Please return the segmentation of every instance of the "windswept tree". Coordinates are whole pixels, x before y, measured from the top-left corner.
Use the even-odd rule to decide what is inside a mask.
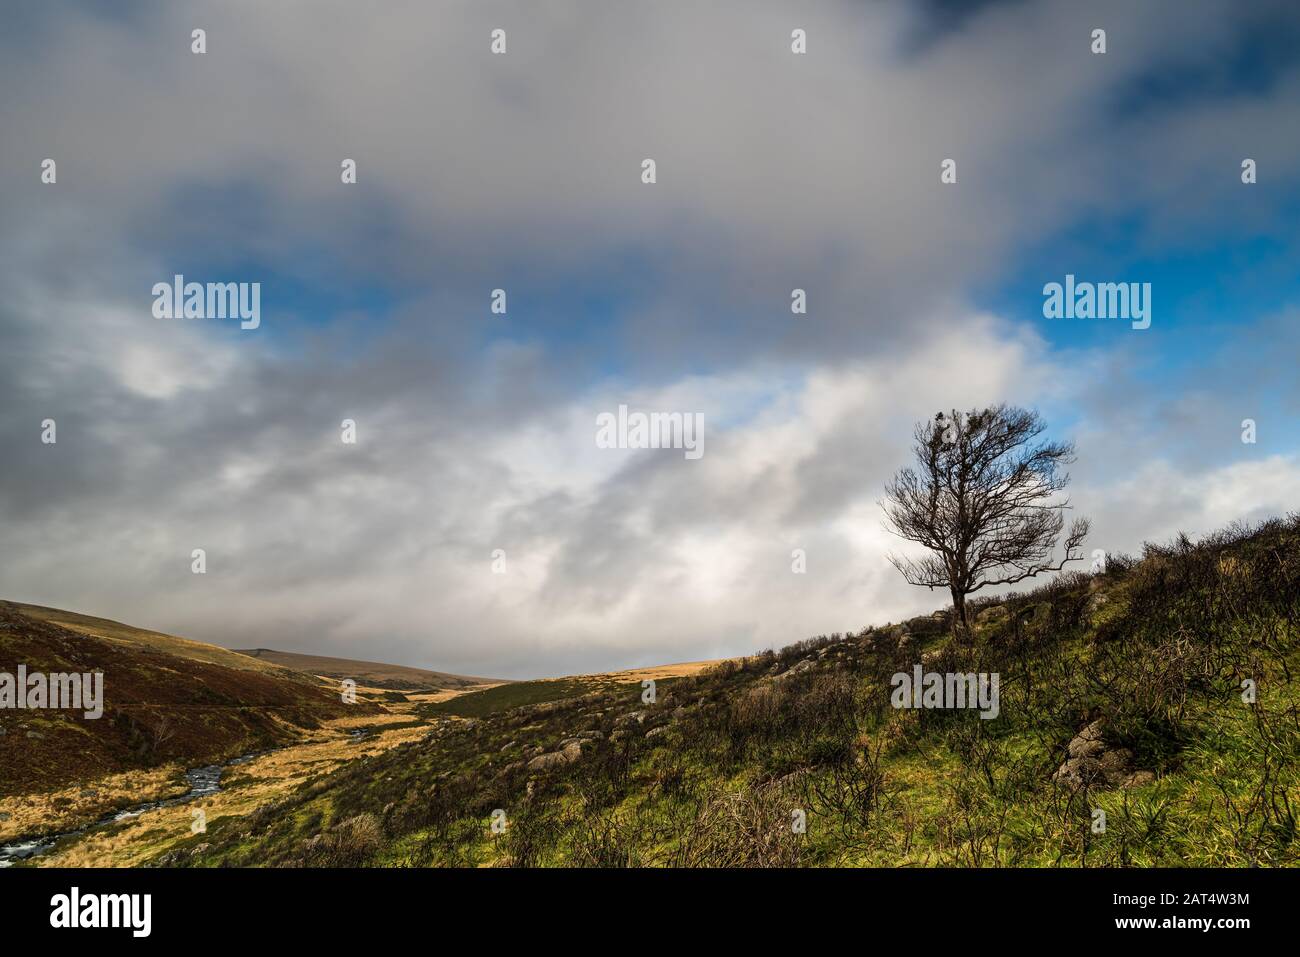
[[[1060,561],[1053,561],[1070,504],[1061,494],[1070,478],[1061,468],[1073,461],[1074,447],[1069,443],[1038,441],[1046,426],[1037,412],[1003,405],[967,413],[940,413],[915,427],[915,468],[903,468],[886,487],[884,507],[889,529],[904,539],[921,544],[933,553],[920,559],[889,557],[910,584],[950,589],[958,635],[970,635],[966,597],[984,587],[1012,584],[1060,568],[1083,557],[1078,550],[1090,528],[1087,518],[1072,521]]]

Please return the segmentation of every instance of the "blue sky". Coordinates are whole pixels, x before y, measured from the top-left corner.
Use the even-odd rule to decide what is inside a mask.
[[[1300,489],[1296,332],[1300,318],[1300,16],[1291,3],[1138,3],[569,4],[391,3],[381,17],[340,3],[130,5],[124,17],[81,2],[28,7],[0,40],[0,271],[9,294],[0,310],[0,434],[10,463],[0,481],[12,556],[0,577],[0,596],[77,609],[237,647],[277,647],[506,677],[570,673],[736,654],[930,610],[943,599],[905,586],[890,565],[876,499],[906,458],[913,424],[940,409],[1008,401],[1041,409],[1054,433],[1079,445],[1072,501],[1095,521],[1092,546],[1111,551],[1293,509]],[[262,283],[261,327],[151,317],[149,288],[179,273],[192,280]],[[596,448],[595,416],[621,406],[704,416],[706,454]],[[1043,287],[1065,278],[1152,284],[1153,324],[1042,318]],[[38,442],[44,418],[60,422],[56,446]],[[790,314],[792,289],[807,290],[808,315]],[[487,49],[494,28],[508,30],[506,55]],[[210,571],[191,575],[189,555],[205,548]],[[488,311],[494,288],[507,290],[507,315]],[[1258,184],[1240,182],[1244,157],[1258,161]],[[40,182],[44,158],[58,160],[57,184]],[[791,53],[792,29],[807,30],[808,53]],[[340,442],[342,419],[357,422],[359,442]],[[341,183],[342,159],[357,160],[357,183]],[[658,163],[658,183],[640,182],[645,157]],[[957,183],[939,181],[945,158],[958,161]],[[1244,418],[1257,420],[1258,442],[1240,441]],[[1107,53],[1091,52],[1093,29],[1107,30]],[[793,549],[808,553],[807,574],[791,572]],[[207,30],[207,53],[190,51],[196,27]]]

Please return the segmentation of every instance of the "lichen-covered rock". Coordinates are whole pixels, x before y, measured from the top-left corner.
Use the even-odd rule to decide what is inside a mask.
[[[581,755],[582,749],[580,743],[573,741],[556,751],[539,755],[529,760],[527,766],[528,770],[542,770],[565,765],[577,760]]]
[[[1053,779],[1058,782],[1077,789],[1088,786],[1104,777],[1100,761],[1094,757],[1087,756],[1083,757],[1070,758],[1059,767]]]
[[[1098,719],[1088,724],[1067,745],[1068,758],[1057,770],[1053,776],[1054,781],[1076,789],[1091,786],[1132,788],[1155,781],[1155,775],[1149,771],[1134,771],[1133,764],[1135,757],[1130,748],[1109,748],[1104,740],[1105,719]]]
[[[1070,758],[1098,757],[1105,752],[1106,748],[1103,738],[1103,720],[1098,719],[1087,726],[1068,743],[1067,750]]]
[[[1153,772],[1146,770],[1139,770],[1128,776],[1121,785],[1125,789],[1130,789],[1144,786],[1153,782],[1157,779]]]

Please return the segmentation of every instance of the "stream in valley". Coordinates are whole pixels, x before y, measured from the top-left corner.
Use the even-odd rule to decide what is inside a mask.
[[[211,765],[195,768],[185,772],[190,785],[189,792],[176,797],[142,803],[114,812],[83,826],[54,834],[19,839],[0,846],[0,868],[11,867],[15,861],[21,861],[46,853],[62,839],[133,818],[152,810],[188,802],[221,791],[220,780],[223,769],[244,763],[268,751],[259,751],[243,755],[220,765]]]

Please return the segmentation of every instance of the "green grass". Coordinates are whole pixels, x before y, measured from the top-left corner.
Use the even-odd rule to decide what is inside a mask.
[[[579,679],[556,679],[517,682],[459,695],[445,701],[421,706],[418,710],[423,715],[443,714],[471,718],[480,718],[514,708],[557,701],[583,694],[594,689]]]
[[[358,861],[378,866],[1155,866],[1293,866],[1300,861],[1300,686],[1300,520],[1232,531],[1199,544],[1152,550],[1143,562],[1115,559],[1104,576],[1066,576],[1027,595],[1006,596],[965,645],[928,616],[906,623],[913,637],[903,646],[889,628],[817,639],[661,685],[657,704],[641,705],[639,684],[593,684],[577,679],[517,683],[461,696],[427,709],[438,726],[429,738],[352,764],[308,785],[251,824],[224,827],[202,863],[330,866]],[[934,670],[989,671],[1001,675],[1001,716],[986,722],[970,711],[895,711],[889,704],[889,676],[909,669],[925,653]],[[1101,780],[1077,790],[1052,780],[1073,735],[1098,717],[1106,719],[1106,747],[1133,751],[1133,769],[1152,772],[1154,781],[1127,789]],[[600,735],[572,764],[533,771],[527,761],[582,731]],[[499,807],[511,822],[504,836],[489,832],[490,816]],[[1256,703],[1242,702],[1239,682],[1249,676],[1259,687]],[[777,681],[773,676],[804,660],[808,670]],[[804,812],[806,833],[790,827],[795,810]],[[1105,812],[1105,831],[1093,832],[1097,811]]]
[[[516,708],[565,700],[588,694],[599,694],[621,687],[641,687],[639,679],[624,681],[609,679],[581,678],[546,679],[517,682],[459,695],[445,701],[420,706],[416,711],[422,715],[451,715],[468,718],[483,718]],[[670,686],[677,678],[657,679],[657,687],[662,688]]]

